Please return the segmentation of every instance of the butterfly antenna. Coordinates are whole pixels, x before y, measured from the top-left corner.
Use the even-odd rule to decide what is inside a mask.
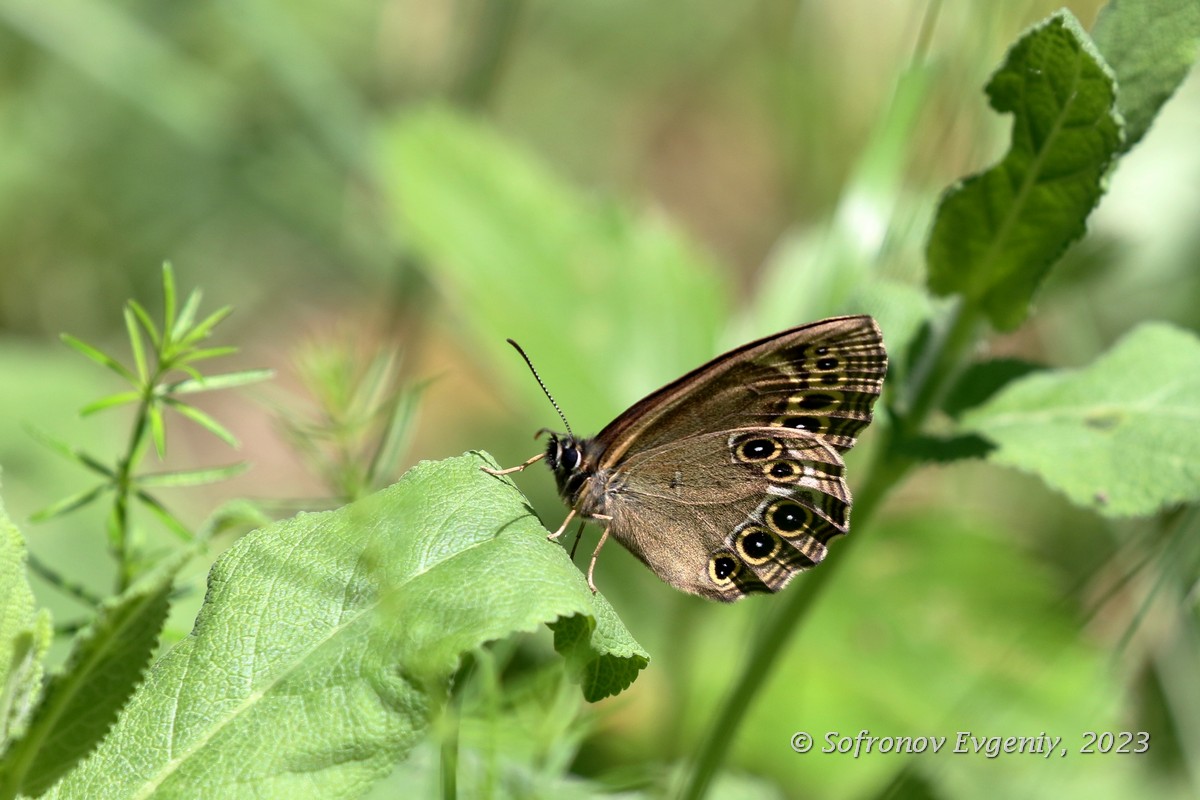
[[[529,357],[517,342],[509,337],[508,343],[513,346],[525,361],[542,390],[549,400],[562,420],[566,429],[568,434],[573,437],[574,435],[570,425],[561,409],[547,388],[544,382],[537,371]]]

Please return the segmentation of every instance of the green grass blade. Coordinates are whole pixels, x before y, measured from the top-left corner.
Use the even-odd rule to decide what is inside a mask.
[[[81,417],[86,417],[105,409],[120,405],[139,402],[142,396],[140,392],[136,391],[128,391],[115,394],[102,398],[86,405],[80,409],[79,413]]]
[[[172,356],[173,356],[192,325],[202,297],[202,293],[199,289],[195,289],[189,295],[179,315],[171,329],[170,338]]]
[[[186,470],[139,475],[137,479],[139,486],[146,487],[171,487],[194,486],[210,484],[228,479],[244,472],[250,467],[245,461],[220,467]]]
[[[164,399],[164,403],[183,416],[197,423],[233,447],[238,447],[239,443],[235,436],[213,418],[195,407],[169,397]]]
[[[67,345],[96,363],[109,369],[126,379],[130,383],[135,386],[139,383],[136,375],[115,359],[69,334],[60,334],[60,339]]]
[[[55,452],[67,459],[75,462],[87,469],[111,480],[114,476],[113,470],[94,457],[63,442],[51,436],[40,429],[30,425],[24,425],[26,432],[32,437]]]
[[[367,478],[370,485],[375,486],[376,482],[393,474],[410,441],[419,407],[425,392],[433,381],[425,380],[404,388],[397,395],[393,401],[389,419],[369,468]]]
[[[156,452],[160,460],[166,457],[166,434],[161,402],[152,402],[147,409],[147,415]]]
[[[233,307],[227,305],[212,313],[185,333],[181,332],[182,337],[180,341],[181,345],[189,346],[206,338],[210,335],[213,328],[232,313]]]
[[[127,307],[132,310],[135,315],[156,349],[161,349],[161,335],[151,317],[141,304],[133,299],[127,300]]]
[[[140,379],[139,386],[146,386],[149,382],[149,372],[143,344],[135,313],[127,306],[123,312],[123,316],[128,335],[136,369]]]
[[[164,310],[164,318],[163,331],[165,336],[174,330],[175,318],[177,306],[177,295],[175,279],[171,262],[164,262],[162,268],[162,275]]]
[[[171,395],[185,394],[225,389],[247,385],[269,379],[274,376],[274,371],[270,369],[254,369],[217,375],[202,376],[167,385],[167,392]]]
[[[30,520],[36,522],[42,522],[71,512],[87,505],[97,498],[112,486],[111,484],[105,483],[72,495],[38,511],[31,515]]]
[[[189,350],[179,356],[175,361],[176,366],[188,363],[220,357],[237,353],[240,349],[232,345],[217,347]]]
[[[195,540],[195,535],[183,522],[176,517],[159,501],[151,495],[139,489],[135,494],[136,498],[152,513],[178,538],[183,542],[190,543]]]

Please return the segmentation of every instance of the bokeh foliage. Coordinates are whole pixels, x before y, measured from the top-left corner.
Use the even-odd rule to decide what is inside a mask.
[[[119,351],[121,304],[131,296],[152,307],[164,258],[174,262],[180,281],[235,309],[222,335],[245,350],[232,364],[286,369],[295,342],[349,327],[361,343],[403,350],[402,378],[425,386],[405,464],[483,447],[513,465],[537,450],[529,434],[556,418],[503,339],[520,339],[580,433],[597,430],[630,402],[728,345],[827,314],[866,310],[881,321],[893,360],[887,403],[904,409],[906,378],[921,370],[922,323],[946,314],[947,302],[924,293],[926,243],[943,188],[1004,158],[1014,117],[996,115],[982,91],[1024,29],[1053,13],[1055,4],[821,2],[562,3],[478,0],[458,4],[226,0],[201,6],[95,0],[0,0],[0,141],[0,452],[6,505],[34,555],[101,594],[113,583],[101,514],[28,526],[30,513],[86,487],[19,429],[28,421],[90,451],[118,450],[125,434],[117,413],[101,426],[71,428],[75,409],[121,388],[92,375],[54,341],[62,330]],[[1194,145],[1200,93],[1193,77],[1173,97],[1151,78],[1162,65],[1181,79],[1195,54],[1194,18],[1165,0],[1118,2],[1092,31],[1116,73],[1124,140],[1099,136],[1118,160],[1083,237],[1044,275],[1079,230],[1056,242],[1019,289],[1020,314],[988,314],[1011,334],[989,336],[971,355],[1032,361],[1055,371],[1010,372],[1025,384],[951,409],[966,428],[994,439],[993,464],[967,460],[915,471],[880,509],[763,684],[727,756],[715,795],[861,797],[892,792],[928,796],[1189,796],[1200,783],[1196,520],[1191,472],[1149,482],[1147,460],[1195,438],[1171,391],[1186,394],[1195,347],[1200,156]],[[504,640],[467,658],[448,713],[378,792],[438,785],[440,770],[455,762],[462,796],[590,796],[599,787],[654,791],[695,754],[762,623],[786,597],[755,597],[728,609],[676,594],[611,544],[597,569],[604,595],[654,661],[622,696],[585,706],[554,654],[551,634]],[[1151,730],[1147,756],[1002,757],[793,754],[791,733],[865,730],[881,735],[1056,735],[1077,749],[1085,730]],[[205,528],[227,498],[314,498],[323,490],[250,398],[202,406],[235,432],[253,469],[222,488],[178,498],[179,514]],[[181,576],[165,638],[174,642],[191,629],[220,541]],[[209,442],[180,424],[165,469],[191,469],[225,462]],[[551,530],[564,514],[545,474],[518,478]],[[882,413],[849,465],[854,489],[893,422]],[[37,577],[33,591],[59,622],[91,613]],[[1104,462],[1058,426],[1039,434],[1051,407],[1103,444]],[[1011,311],[1015,293],[948,281],[947,292],[969,286]],[[170,541],[149,517],[137,521],[152,550]],[[1139,37],[1115,10],[1152,21],[1158,33]],[[932,413],[929,434],[954,432],[951,416]],[[1087,29],[1101,3],[1071,3]],[[1056,471],[1062,456],[1096,470]],[[1119,387],[1100,409],[1088,399]]]

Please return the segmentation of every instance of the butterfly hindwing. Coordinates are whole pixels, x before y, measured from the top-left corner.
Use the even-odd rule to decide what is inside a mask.
[[[842,475],[843,463],[836,449],[811,434],[786,428],[758,426],[696,435],[632,456],[609,484],[607,508],[612,518],[608,531],[662,578],[679,589],[721,600],[736,600],[748,592],[778,592],[793,575],[823,560],[829,540],[848,529],[850,496]]]

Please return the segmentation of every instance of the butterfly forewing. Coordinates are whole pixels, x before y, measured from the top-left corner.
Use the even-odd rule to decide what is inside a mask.
[[[873,404],[881,390],[886,358],[878,330],[873,324],[847,327],[836,335],[792,344],[756,357],[746,366],[745,387],[756,399],[754,417],[761,424],[798,429],[818,435],[840,451],[846,451],[855,444],[857,435],[871,421]]]
[[[819,435],[841,452],[852,447],[860,430],[870,422],[872,405],[880,393],[887,362],[880,332],[872,317],[857,316],[834,318],[796,328],[747,344],[706,364],[641,400],[606,427],[596,438],[606,449],[602,466],[615,465],[625,456],[705,431],[728,430],[751,425],[786,427]]]

